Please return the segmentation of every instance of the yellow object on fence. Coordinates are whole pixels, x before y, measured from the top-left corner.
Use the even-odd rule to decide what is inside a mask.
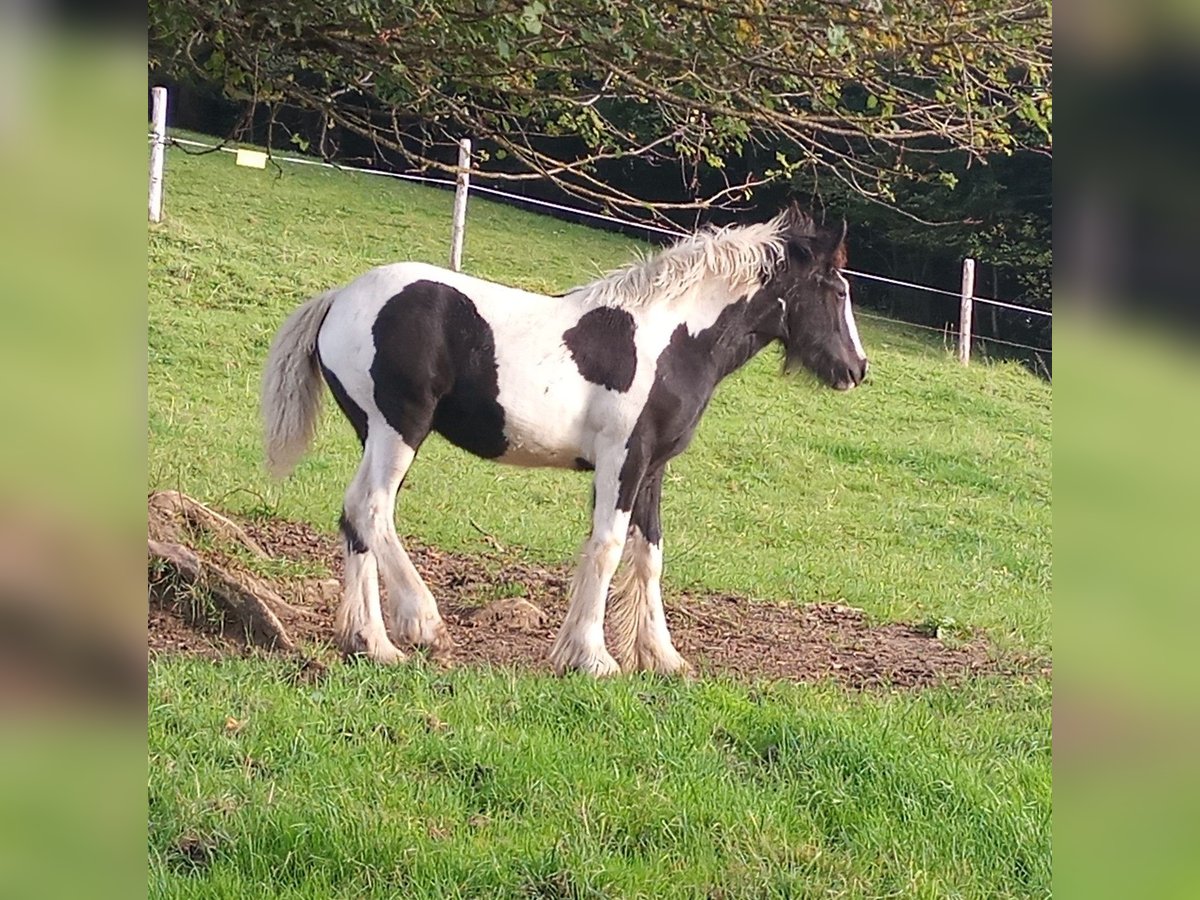
[[[267,155],[265,152],[239,148],[236,153],[236,165],[262,169],[266,167]]]

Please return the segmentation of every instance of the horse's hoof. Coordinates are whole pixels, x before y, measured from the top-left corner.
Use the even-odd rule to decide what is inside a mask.
[[[643,660],[640,668],[664,677],[685,680],[693,680],[696,676],[696,670],[687,660],[676,652],[666,657],[657,656],[650,660]]]
[[[679,664],[674,670],[663,673],[667,676],[677,678],[683,681],[694,681],[697,677],[697,672],[694,666],[683,657],[679,657]]]
[[[551,652],[551,662],[556,674],[560,676],[572,671],[580,672],[598,678],[620,674],[621,668],[616,661],[603,647],[598,650],[586,651],[574,654]]]
[[[393,647],[389,649],[379,649],[372,651],[342,651],[343,659],[347,662],[367,661],[374,664],[384,666],[397,665],[407,660],[408,656],[397,648]]]
[[[456,644],[441,618],[420,618],[414,617],[397,622],[395,628],[397,637],[400,641],[414,646],[427,648],[435,655],[453,650]]]
[[[620,674],[621,669],[614,659],[592,659],[580,662],[555,665],[556,675],[563,676],[572,672],[578,672],[596,678],[606,678]]]
[[[669,678],[689,680],[695,677],[697,670],[670,644],[663,646],[646,641],[629,648],[622,661],[624,670],[646,672]]]
[[[405,653],[391,643],[387,638],[369,637],[362,632],[358,632],[349,638],[340,640],[339,643],[343,656],[347,661],[365,659],[380,665],[393,665],[404,661],[408,658]]]

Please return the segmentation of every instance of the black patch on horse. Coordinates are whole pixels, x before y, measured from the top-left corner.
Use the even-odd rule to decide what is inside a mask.
[[[618,510],[632,510],[646,472],[657,470],[686,449],[719,381],[781,334],[782,307],[761,290],[752,300],[746,297],[726,307],[710,327],[692,335],[682,322],[673,332],[669,342],[657,359],[654,381],[627,443],[627,455],[619,474]],[[653,522],[648,519],[640,523],[648,540],[647,528],[658,532],[657,513]]]
[[[498,402],[499,393],[494,334],[468,297],[455,288],[432,281],[413,282],[384,304],[372,329],[376,352],[370,370],[374,383],[374,399],[387,422],[415,449],[433,429],[457,446],[483,458],[500,458],[509,447],[504,432],[505,412]]]
[[[358,532],[348,518],[343,508],[339,521],[339,529],[343,536],[348,548],[352,553],[359,554],[366,553],[368,548]]]
[[[574,469],[577,471],[594,471],[594,464],[588,460],[582,457],[576,457],[574,461]]]
[[[633,505],[630,525],[639,529],[646,540],[651,544],[657,545],[661,543],[662,536],[660,515],[661,495],[663,472],[661,468],[648,474],[644,477]]]
[[[368,432],[368,415],[348,394],[338,378],[320,362],[318,354],[318,360],[322,374],[327,385],[337,404],[351,424],[361,444],[365,445]]]
[[[564,333],[563,342],[570,352],[582,377],[591,382],[619,392],[627,392],[631,386],[636,372],[637,357],[635,341],[635,323],[629,311],[610,307],[598,307],[583,315],[575,325]]]

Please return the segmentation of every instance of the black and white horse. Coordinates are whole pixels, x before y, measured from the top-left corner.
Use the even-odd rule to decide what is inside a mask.
[[[345,496],[341,525],[346,557],[344,595],[335,620],[340,649],[387,663],[405,658],[394,642],[440,648],[450,644],[438,607],[397,537],[393,510],[400,485],[430,430],[482,458],[524,466],[548,466],[594,471],[593,521],[570,588],[568,612],[550,654],[554,668],[606,675],[626,668],[677,674],[691,669],[672,644],[661,601],[662,552],[659,507],[665,465],[686,448],[718,383],[771,342],[783,343],[786,369],[806,368],[831,387],[847,390],[861,383],[869,367],[854,323],[845,266],[845,225],[826,230],[794,208],[766,223],[699,232],[656,255],[558,297],[543,296],[412,261],[384,266],[305,303],[282,324],[267,358],[262,397],[268,467],[280,478],[290,472],[312,440],[325,382],[358,435],[364,456]],[[616,659],[606,647],[603,626],[607,598],[624,550],[628,566],[611,590]],[[391,634],[385,626],[378,579],[380,570],[386,583]]]

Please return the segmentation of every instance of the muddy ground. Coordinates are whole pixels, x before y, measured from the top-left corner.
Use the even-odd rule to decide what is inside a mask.
[[[991,672],[1024,675],[1048,674],[1047,663],[1002,659],[980,634],[937,635],[929,626],[871,622],[859,609],[831,604],[790,605],[725,595],[667,595],[667,619],[677,647],[703,676],[730,675],[746,679],[763,678],[805,682],[833,679],[850,687],[921,687]],[[510,555],[471,556],[445,552],[409,539],[405,547],[433,592],[457,646],[437,662],[448,666],[491,665],[549,672],[548,651],[564,612],[569,569],[513,562]],[[270,580],[277,593],[295,608],[286,625],[299,646],[323,660],[337,658],[330,647],[342,565],[339,541],[304,524],[272,520],[239,520],[246,533],[274,559],[292,560],[297,570],[326,571],[321,577],[283,577]],[[211,610],[196,616],[196,606],[152,589],[148,619],[150,653],[185,653],[215,657],[253,652],[243,625],[214,616]]]

